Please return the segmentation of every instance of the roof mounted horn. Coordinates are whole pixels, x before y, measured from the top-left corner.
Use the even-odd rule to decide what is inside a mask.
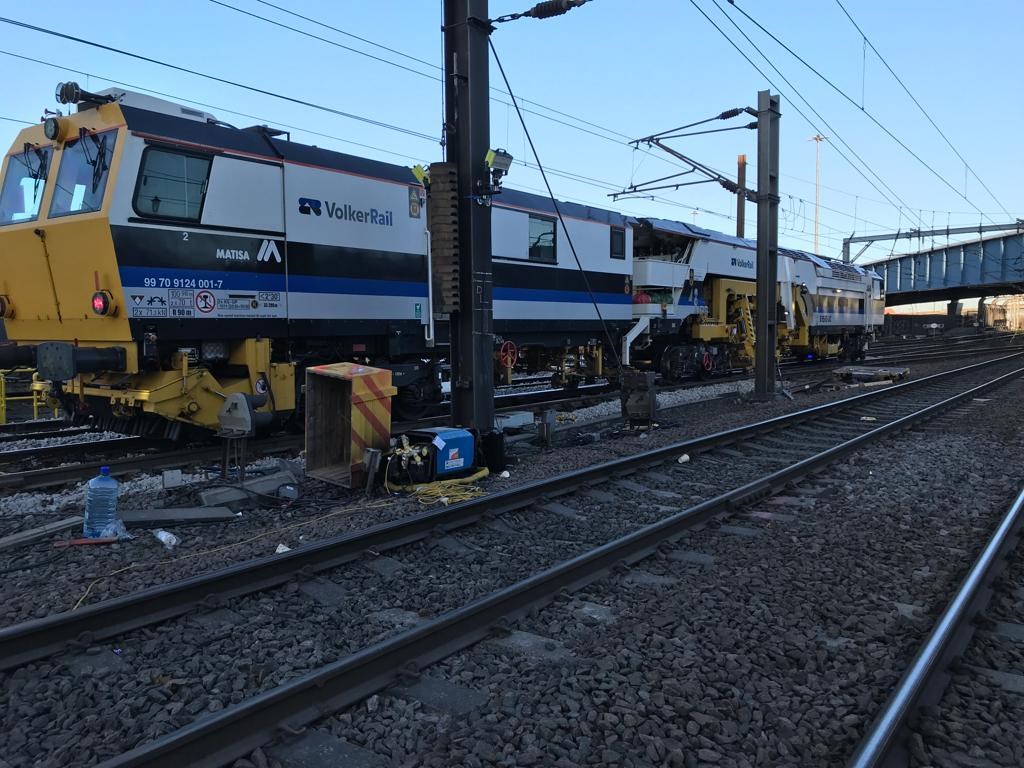
[[[74,81],[60,82],[55,89],[55,97],[59,104],[78,104],[85,102],[96,104],[102,104],[116,101],[116,97],[112,95],[101,95],[92,93],[84,90]]]

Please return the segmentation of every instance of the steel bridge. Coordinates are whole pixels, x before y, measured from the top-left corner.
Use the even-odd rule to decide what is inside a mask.
[[[1016,231],[979,238],[970,242],[962,242],[903,255],[865,265],[874,268],[884,279],[887,306],[924,302],[973,298],[1005,294],[1024,293],[1024,223]]]

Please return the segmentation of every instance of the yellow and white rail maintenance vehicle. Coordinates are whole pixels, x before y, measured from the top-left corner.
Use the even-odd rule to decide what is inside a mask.
[[[0,313],[9,342],[0,343],[0,367],[34,367],[65,410],[118,429],[177,437],[185,429],[216,430],[220,406],[233,394],[259,395],[260,411],[284,422],[300,409],[302,370],[309,365],[346,360],[391,369],[399,414],[442,399],[440,371],[447,352],[447,325],[433,291],[427,191],[410,169],[305,145],[263,125],[239,130],[201,111],[116,88],[92,95],[69,83],[58,87],[58,99],[78,109],[22,130],[4,159],[0,187]],[[749,365],[754,347],[754,243],[676,222],[630,219],[619,212],[560,202],[564,228],[548,198],[507,189],[493,200],[495,354],[505,365],[567,373],[564,360],[573,359],[579,375],[614,374],[606,364],[606,333],[632,364],[650,366],[670,378],[713,374]],[[881,279],[872,272],[804,253],[780,250],[778,306],[771,308],[785,318],[780,351],[809,356],[856,352],[881,322]],[[519,356],[498,353],[500,348],[527,350]],[[577,266],[565,228],[579,251]]]

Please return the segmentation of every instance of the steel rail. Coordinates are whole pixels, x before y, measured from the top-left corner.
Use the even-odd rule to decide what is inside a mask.
[[[900,681],[881,713],[876,717],[849,764],[850,768],[886,768],[909,765],[908,728],[909,720],[921,706],[937,703],[948,680],[947,670],[951,662],[967,648],[974,631],[972,621],[991,596],[992,585],[1007,565],[1007,557],[1017,546],[1024,520],[1024,490],[1022,490],[1008,510]]]
[[[678,443],[522,485],[440,509],[425,512],[323,540],[285,553],[251,560],[224,568],[61,613],[0,629],[0,670],[9,669],[57,653],[71,642],[93,642],[181,615],[212,599],[225,600],[278,586],[302,572],[316,573],[354,560],[369,551],[381,552],[428,537],[441,529],[452,530],[469,525],[486,515],[496,515],[527,506],[539,498],[561,494],[651,466],[676,459],[681,452],[695,453],[807,421],[939,381],[951,376],[995,364],[988,361],[881,390]],[[1000,359],[1015,359],[1024,353]]]
[[[41,430],[58,430],[62,428],[72,426],[71,422],[63,419],[41,419],[9,423],[0,425],[0,435],[6,436],[11,435],[25,435],[29,436],[34,432]]]
[[[799,379],[801,384],[808,379],[813,379],[819,376],[827,376],[836,369],[844,367],[870,367],[903,365],[908,366],[918,363],[953,360],[964,358],[970,358],[990,353],[1006,352],[1006,346],[995,348],[987,348],[975,350],[951,350],[945,353],[930,353],[926,355],[915,354],[912,356],[894,355],[886,357],[870,358],[854,362],[829,359],[810,364],[799,362],[781,365],[784,381],[796,383]],[[820,383],[840,382],[831,378],[824,378]]]
[[[93,426],[86,426],[58,428],[52,422],[45,428],[26,430],[19,432],[12,432],[0,433],[0,445],[26,440],[42,439],[56,437],[77,436],[97,431]],[[18,422],[13,425],[4,425],[9,426],[19,425],[34,422]]]
[[[870,365],[882,361],[893,361],[922,362],[926,361],[948,359],[952,357],[965,357],[993,352],[1000,352],[1010,348],[1020,347],[1022,345],[1016,344],[1001,343],[1001,344],[983,346],[961,349],[933,350],[923,350],[904,353],[891,353],[874,358],[868,357],[864,360],[858,362],[859,364]]]
[[[73,452],[77,449],[85,449],[90,453],[100,453],[112,449],[138,450],[166,445],[166,441],[127,435],[121,438],[115,438],[97,441],[80,441],[13,450],[0,450],[0,463],[6,464],[31,459],[49,458]],[[38,439],[35,435],[25,439]]]
[[[507,622],[549,603],[564,590],[575,591],[595,581],[609,571],[644,558],[691,527],[721,513],[759,499],[889,433],[899,431],[1024,373],[1022,367],[874,429],[797,463],[617,539],[378,643],[104,762],[99,768],[176,768],[185,764],[197,768],[215,768],[245,755],[273,738],[281,729],[292,730],[303,727],[330,712],[355,703],[401,679],[403,674],[414,673],[484,638],[495,629],[505,629]]]
[[[65,466],[7,473],[0,473],[0,492],[30,490],[83,481],[95,476],[101,466],[109,466],[111,476],[122,476],[139,471],[187,466],[202,462],[219,460],[223,454],[222,445],[171,451],[150,455],[100,461],[91,461]],[[301,448],[302,437],[284,436],[250,441],[247,449],[249,458]]]

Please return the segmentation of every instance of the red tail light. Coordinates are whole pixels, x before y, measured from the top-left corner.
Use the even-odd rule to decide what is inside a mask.
[[[113,315],[116,308],[111,295],[108,291],[103,290],[95,292],[92,296],[91,303],[93,312],[97,315],[102,316]]]

